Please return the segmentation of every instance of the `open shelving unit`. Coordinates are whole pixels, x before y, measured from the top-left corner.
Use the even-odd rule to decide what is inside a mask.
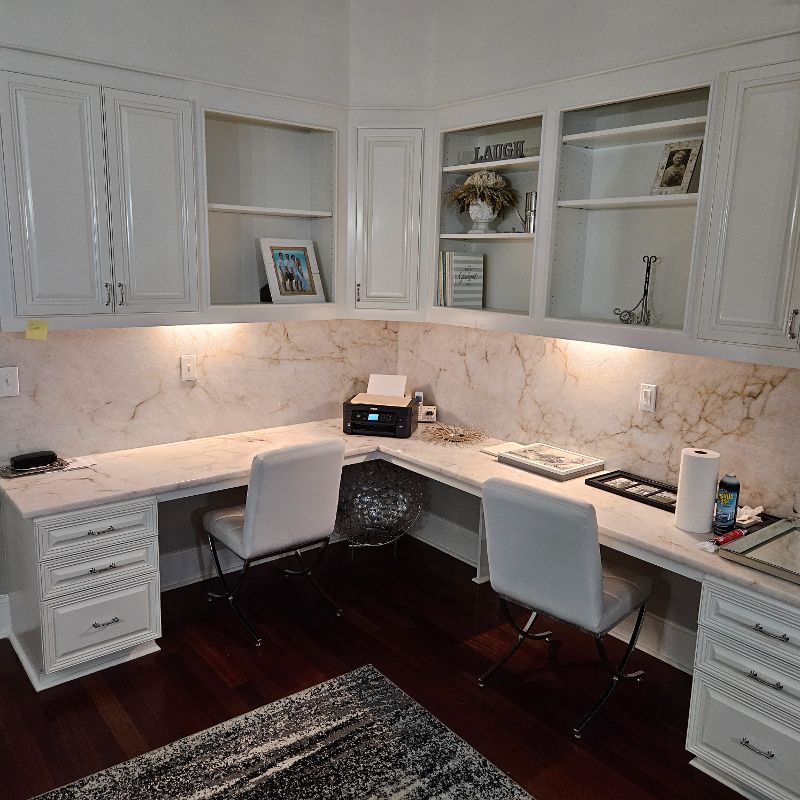
[[[485,169],[494,171],[503,176],[517,193],[519,214],[524,214],[525,192],[538,192],[541,145],[542,120],[540,115],[445,131],[442,136],[441,197],[439,236],[439,251],[483,255],[484,269],[483,310],[528,315],[533,267],[533,244],[536,234],[525,232],[523,223],[512,210],[494,224],[494,230],[489,233],[474,234],[468,233],[473,224],[467,213],[460,214],[456,208],[445,206],[444,195],[452,187],[462,182],[472,173]],[[474,162],[476,150],[483,156],[486,146],[524,140],[522,155],[515,158],[502,157],[495,160]]]
[[[547,315],[551,318],[620,325],[614,308],[631,309],[642,295],[644,276],[643,256],[656,255],[649,295],[653,314],[650,327],[671,330],[684,329],[690,268],[695,234],[702,151],[685,194],[650,194],[665,144],[704,139],[709,99],[709,87],[700,88],[567,111],[562,114],[562,135],[552,247]]]
[[[212,112],[205,112],[205,130],[210,276],[210,298],[212,306],[261,304],[261,289],[267,283],[266,270],[258,242],[259,238],[312,240],[327,301],[333,301],[336,252],[335,200],[336,192],[336,131]]]

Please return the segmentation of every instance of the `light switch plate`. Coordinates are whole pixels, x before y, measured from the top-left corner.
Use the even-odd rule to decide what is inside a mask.
[[[19,384],[18,367],[0,367],[0,397],[10,397],[19,395]]]
[[[656,407],[657,385],[643,383],[640,385],[639,406],[640,411],[655,413]]]
[[[197,380],[196,370],[197,368],[196,355],[184,355],[180,357],[181,371],[181,381],[186,382],[193,382]]]

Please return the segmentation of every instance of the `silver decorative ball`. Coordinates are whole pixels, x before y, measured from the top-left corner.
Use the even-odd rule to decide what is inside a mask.
[[[423,493],[423,482],[419,475],[386,462],[376,460],[347,468],[343,471],[336,527],[338,533],[353,545],[364,546],[375,546],[388,544],[399,538],[413,526],[421,512]]]

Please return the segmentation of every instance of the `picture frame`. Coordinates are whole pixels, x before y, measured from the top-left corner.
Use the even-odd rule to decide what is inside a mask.
[[[497,452],[497,457],[499,462],[518,467],[560,481],[566,480],[602,470],[604,465],[603,460],[542,442],[538,442],[515,449]]]
[[[703,139],[696,139],[667,143],[664,147],[653,184],[651,190],[651,195],[687,194],[703,144]]]
[[[273,303],[294,303],[325,302],[324,290],[315,254],[313,241],[305,240],[258,238],[263,258],[265,271]]]

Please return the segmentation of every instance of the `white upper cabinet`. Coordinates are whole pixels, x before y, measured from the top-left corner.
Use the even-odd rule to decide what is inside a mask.
[[[357,239],[356,262],[356,308],[416,309],[419,263],[422,154],[422,129],[373,129],[359,128],[358,133],[357,197],[356,230]]]
[[[198,275],[191,103],[184,101],[47,78],[5,73],[7,91],[1,102],[3,157],[7,190],[15,316],[23,318],[152,312],[198,311]]]
[[[800,304],[800,281],[797,277],[799,236],[798,201],[800,174],[800,61],[734,71],[728,74],[722,121],[721,141],[714,185],[713,203],[698,338],[776,348],[798,349],[798,308]]]
[[[13,260],[13,275],[18,315],[89,314],[112,313],[110,244],[104,167],[101,92],[97,86],[8,74],[8,89],[0,106]]]
[[[161,98],[118,90],[104,90],[109,182],[112,211],[113,252],[117,309],[118,313],[197,310],[197,263],[191,108],[189,101]]]

